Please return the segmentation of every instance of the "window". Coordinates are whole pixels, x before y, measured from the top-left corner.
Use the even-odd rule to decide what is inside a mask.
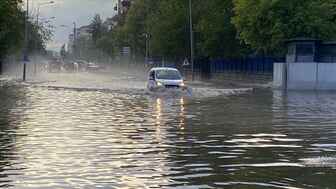
[[[288,55],[294,55],[295,53],[295,45],[290,45],[288,48]]]
[[[297,44],[296,51],[297,49],[297,55],[305,56],[309,56],[309,55],[313,56],[314,54],[314,49],[313,44]]]
[[[151,73],[150,71],[149,78],[151,80],[155,80],[155,72],[153,70]]]
[[[157,79],[175,80],[180,80],[182,78],[180,73],[176,70],[158,70],[157,69],[156,74]]]

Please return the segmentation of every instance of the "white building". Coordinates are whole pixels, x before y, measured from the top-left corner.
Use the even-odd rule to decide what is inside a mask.
[[[275,87],[287,90],[336,90],[336,42],[323,42],[319,40],[311,39],[304,39],[295,39],[288,41],[287,45],[288,47],[288,51],[285,63],[274,63],[274,79],[273,83]]]

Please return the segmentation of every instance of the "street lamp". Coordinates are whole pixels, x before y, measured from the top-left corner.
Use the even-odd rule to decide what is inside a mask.
[[[39,20],[40,8],[41,6],[50,5],[54,4],[54,1],[48,1],[50,2],[39,3],[38,5],[36,17],[36,26],[38,30],[39,28]],[[37,58],[34,62],[34,75],[36,75],[37,71],[37,64],[36,66]],[[50,19],[55,19],[55,17],[50,17],[49,20],[50,22]],[[37,46],[37,40],[36,42],[36,48]],[[36,54],[35,57],[36,59]]]
[[[53,20],[57,18],[55,17],[51,17],[47,18],[39,18],[39,24],[42,23],[49,23]]]
[[[26,0],[26,10],[25,21],[25,25],[24,42],[25,46],[23,56],[23,81],[26,81],[26,65],[29,60],[28,57],[28,29],[29,13],[29,0]],[[48,4],[55,3],[52,1],[50,1]]]
[[[26,7],[25,24],[25,33],[24,38],[25,44],[23,59],[23,81],[26,81],[26,63],[28,60],[28,25],[29,9],[29,0],[26,0]]]
[[[145,37],[146,41],[145,57],[145,63],[148,64],[149,59],[149,55],[150,41],[151,35],[148,33],[144,33],[143,36]]]
[[[72,49],[73,47],[72,51],[74,58],[77,58],[77,51],[76,53],[77,49],[77,31],[76,22],[73,22],[73,40]],[[68,25],[60,25],[60,27],[67,28],[71,27]]]
[[[74,34],[73,49],[74,57],[76,60],[77,56],[77,33],[76,22],[73,22],[74,28]]]
[[[193,28],[192,11],[192,4],[191,0],[189,0],[189,16],[190,32],[190,49],[191,65],[192,77],[192,81],[194,81],[194,43],[193,32]]]
[[[36,18],[37,22],[36,20],[37,24],[38,27],[39,21],[40,7],[46,5],[51,5],[55,3],[54,1],[48,1],[50,2],[39,3],[38,5]],[[54,19],[56,17],[50,17]]]

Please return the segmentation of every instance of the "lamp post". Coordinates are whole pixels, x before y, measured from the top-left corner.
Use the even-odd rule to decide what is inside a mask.
[[[73,22],[74,28],[74,32],[73,30],[74,34],[73,33],[74,37],[73,46],[73,52],[75,60],[77,57],[77,33],[76,22]]]
[[[194,45],[193,28],[192,11],[192,4],[191,0],[189,0],[189,16],[190,32],[190,51],[191,65],[192,77],[192,81],[194,81]]]
[[[29,9],[29,0],[26,0],[26,7],[25,24],[25,33],[24,38],[25,44],[23,59],[23,81],[26,81],[26,63],[28,60],[28,25]]]
[[[117,4],[118,12],[118,16],[122,15],[121,14],[121,0],[118,0],[118,6]]]
[[[38,25],[39,19],[40,7],[44,5],[51,5],[55,3],[54,1],[48,1],[50,2],[40,3],[38,4],[37,15],[36,14],[37,19],[36,17],[37,23],[37,27]]]
[[[39,28],[39,21],[40,7],[44,5],[49,5],[54,4],[54,1],[48,1],[50,2],[40,3],[38,5],[36,17],[36,25],[38,31]],[[36,76],[37,70],[37,60],[36,55],[35,53],[34,69],[34,76]],[[36,40],[35,44],[35,48],[37,48],[37,44],[38,44]],[[56,17],[51,17],[48,19],[53,19]]]
[[[77,33],[78,33],[77,31],[76,22],[73,22],[73,39],[72,50],[73,58],[77,58],[76,54],[77,44]],[[69,28],[71,27],[70,25],[66,25],[63,24],[59,26],[65,28]]]
[[[28,29],[29,13],[29,0],[26,0],[26,8],[25,23],[25,27],[24,40],[25,48],[24,46],[23,61],[23,81],[26,81],[26,65],[27,67],[26,63],[29,61],[28,56]],[[50,1],[49,4],[52,2],[53,4],[54,2],[52,1]]]
[[[143,36],[145,37],[146,41],[145,47],[146,45],[145,49],[146,47],[145,52],[145,63],[148,64],[149,56],[150,41],[151,35],[148,33],[144,33]]]

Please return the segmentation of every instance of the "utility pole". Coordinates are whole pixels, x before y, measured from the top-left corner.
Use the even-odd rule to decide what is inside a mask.
[[[54,1],[51,1],[47,2],[38,4],[37,8],[36,21],[37,33],[39,33],[39,28],[40,30],[39,24],[40,24],[39,20],[40,12],[40,7],[43,5],[47,5],[54,4]],[[34,44],[35,48],[34,57],[34,76],[36,76],[37,72],[37,55],[38,53],[36,52],[39,52],[38,47],[38,40],[37,42],[35,38]]]
[[[189,16],[190,32],[190,51],[191,65],[192,77],[192,81],[194,81],[194,45],[193,28],[192,11],[192,2],[193,1],[189,0]]]
[[[36,17],[36,21],[37,33],[39,29],[39,20],[40,6],[38,6]],[[37,67],[36,63],[37,61],[36,52],[35,53],[34,58],[35,56],[34,67],[34,76],[36,76],[37,72]],[[37,50],[38,43],[36,40],[35,42],[35,51],[38,51]]]
[[[118,6],[117,4],[118,12],[118,16],[122,15],[121,14],[121,0],[118,0]]]
[[[148,64],[149,58],[149,47],[150,43],[149,45],[150,41],[150,34],[149,33],[145,33],[146,41],[146,46],[145,59],[145,63]]]
[[[24,51],[23,64],[23,81],[26,81],[26,63],[28,60],[28,27],[29,11],[29,0],[26,0],[26,8],[25,25],[25,33],[24,37],[25,45]]]
[[[76,22],[73,22],[74,26],[74,36],[73,47],[73,51],[74,57],[76,60],[77,54],[77,33],[76,29],[77,31],[76,26]]]

